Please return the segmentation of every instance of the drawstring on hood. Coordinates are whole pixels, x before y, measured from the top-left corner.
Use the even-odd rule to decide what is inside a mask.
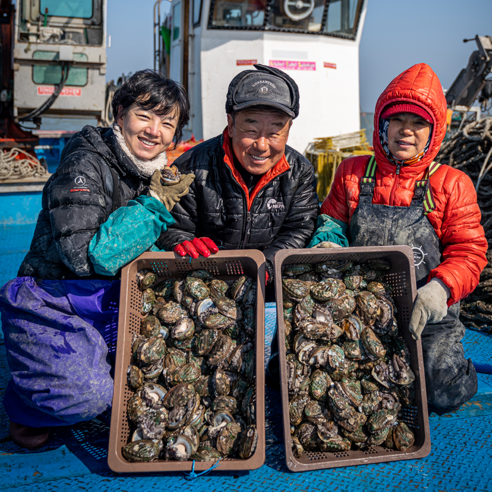
[[[148,178],[152,176],[156,170],[160,171],[166,167],[168,161],[166,152],[165,151],[158,155],[154,159],[148,160],[144,160],[140,159],[132,153],[128,147],[121,131],[121,127],[114,121],[112,128],[118,143],[127,156],[130,158],[143,176]]]

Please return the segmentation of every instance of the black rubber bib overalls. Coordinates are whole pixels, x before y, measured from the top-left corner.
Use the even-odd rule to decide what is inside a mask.
[[[430,176],[438,170],[439,164],[431,164],[423,181],[416,181],[413,200],[409,207],[378,205],[372,203],[375,184],[376,164],[374,157],[368,163],[361,185],[359,203],[352,217],[350,225],[351,246],[409,245],[413,250],[417,283],[418,288],[426,284],[429,273],[441,263],[442,245],[426,215],[434,208],[429,181]],[[459,302],[450,307],[444,319],[438,323],[428,323],[422,334],[422,341],[429,412],[433,411],[440,415],[451,411],[472,398],[477,391],[477,378],[475,369],[470,360],[465,359],[461,340],[465,333],[465,328],[459,320]]]

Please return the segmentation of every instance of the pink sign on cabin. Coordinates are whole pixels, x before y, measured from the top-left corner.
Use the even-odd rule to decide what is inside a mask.
[[[274,60],[270,60],[269,65],[276,68],[284,70],[291,70],[312,71],[316,71],[316,62],[302,61],[296,61]]]
[[[74,88],[66,87],[61,91],[60,96],[81,97],[82,93],[81,88]],[[37,94],[43,96],[48,95],[53,95],[55,88],[54,86],[37,86]]]

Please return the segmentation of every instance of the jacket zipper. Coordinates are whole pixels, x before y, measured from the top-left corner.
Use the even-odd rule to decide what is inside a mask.
[[[399,179],[401,164],[396,164],[396,178],[393,184],[390,196],[390,200],[389,205],[392,206],[394,202],[394,198],[396,189],[399,182]]]
[[[248,241],[251,230],[252,220],[251,216],[251,212],[248,209],[247,204],[246,202],[246,207],[245,207],[247,211],[246,214],[246,224],[242,246],[242,249],[245,249]],[[275,177],[275,179],[283,175],[286,171],[282,172],[282,173]],[[253,205],[254,201],[251,203],[251,207]]]
[[[243,194],[243,202],[245,207],[246,213],[246,223],[242,240],[242,244],[241,249],[245,249],[248,241],[251,230],[251,224],[252,222],[251,213],[248,208],[248,205],[245,192],[236,180],[232,171],[228,165],[225,166],[231,174],[232,177],[240,187]],[[278,178],[287,171],[285,171],[275,177]]]
[[[251,214],[249,210],[247,210],[246,215],[246,224],[243,243],[241,249],[245,249],[247,242],[248,241],[251,229]]]
[[[245,249],[250,232],[251,226],[251,215],[248,209],[248,205],[246,195],[244,191],[235,178],[233,173],[231,169],[226,164],[225,168],[226,167],[230,173],[232,178],[239,186],[243,195],[243,200],[244,210],[246,210],[246,223],[243,234],[241,240],[239,244],[241,249]]]

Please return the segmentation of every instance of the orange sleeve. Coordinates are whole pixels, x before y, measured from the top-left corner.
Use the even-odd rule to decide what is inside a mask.
[[[443,246],[442,263],[430,273],[429,280],[436,277],[443,281],[450,289],[451,295],[447,305],[451,305],[466,297],[475,289],[479,282],[480,274],[487,264],[486,253],[488,245],[483,228],[480,224],[481,214],[477,201],[477,196],[471,179],[464,172],[460,172],[452,184],[443,217],[441,241]]]
[[[346,159],[341,163],[336,171],[334,180],[329,193],[323,202],[320,213],[324,214],[348,224],[350,220],[349,211],[349,207],[346,195],[345,178],[350,159]]]

